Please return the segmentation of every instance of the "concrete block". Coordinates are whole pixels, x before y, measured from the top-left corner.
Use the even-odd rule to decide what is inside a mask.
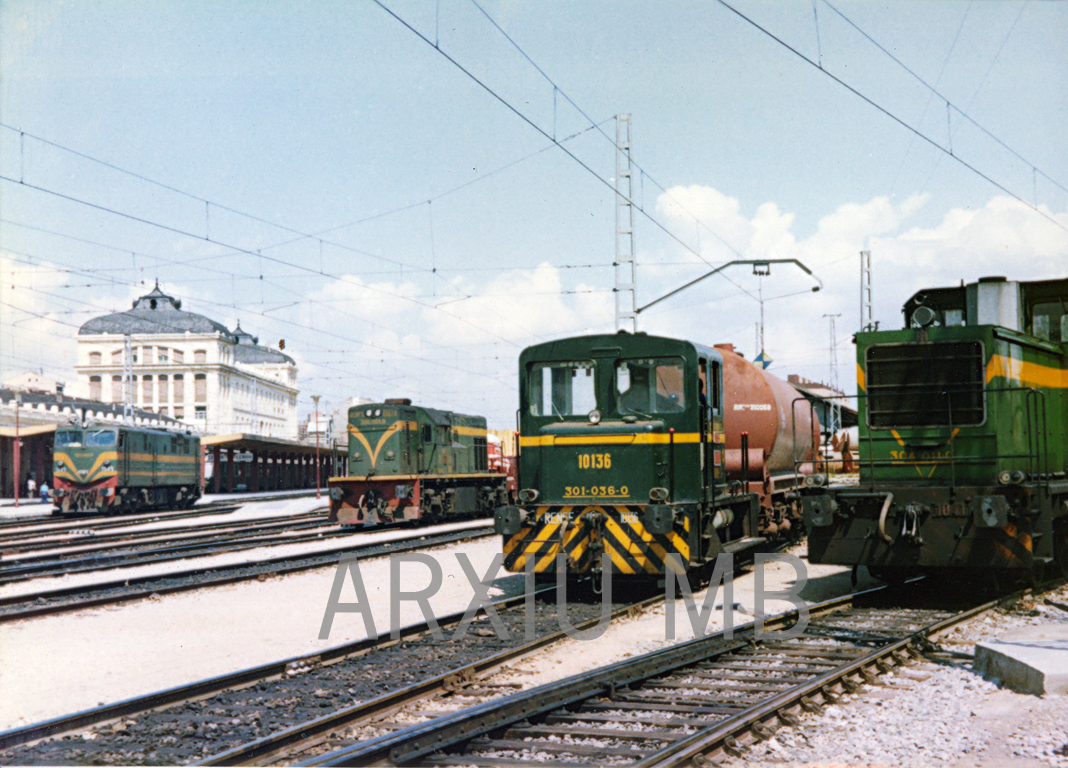
[[[1050,694],[1068,695],[1068,624],[1052,624],[1013,631],[996,640],[977,643],[975,649],[974,669],[986,679],[997,679],[1006,687],[1019,692],[1037,695]]]

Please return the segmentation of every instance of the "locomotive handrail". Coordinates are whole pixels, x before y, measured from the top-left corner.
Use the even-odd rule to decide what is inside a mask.
[[[1002,387],[981,389],[984,399],[989,395],[1022,393],[1024,400],[1024,411],[1027,445],[1024,453],[996,453],[976,456],[961,455],[953,437],[954,428],[953,395],[959,393],[977,393],[974,388],[933,389],[931,394],[945,397],[947,409],[947,423],[942,425],[921,425],[915,428],[929,430],[944,429],[950,437],[940,444],[946,446],[946,457],[923,459],[906,463],[950,467],[950,484],[956,487],[958,468],[995,463],[1000,460],[1026,460],[1029,477],[1042,480],[1048,487],[1051,480],[1048,438],[1048,412],[1045,393],[1031,387]],[[878,430],[893,431],[893,427],[871,427],[864,401],[872,397],[868,392],[863,394],[822,397],[823,401],[838,400],[856,401],[858,416],[867,419],[863,437],[864,455],[858,458],[858,465],[863,465],[868,476],[867,486],[873,493],[876,485],[876,469],[898,466],[905,462],[900,459],[876,459],[875,446],[880,443],[897,442],[908,447],[915,447],[896,436],[874,434]],[[830,472],[830,457],[819,453],[810,460],[797,455],[797,408],[792,406],[792,429],[794,440],[794,471],[801,472],[803,467],[811,465],[815,471]],[[884,397],[907,393],[913,394],[916,389],[903,387],[895,390],[882,389],[877,396]],[[815,403],[804,397],[799,397],[792,402],[806,401],[811,419],[815,416]],[[911,485],[909,480],[902,478],[898,482]]]

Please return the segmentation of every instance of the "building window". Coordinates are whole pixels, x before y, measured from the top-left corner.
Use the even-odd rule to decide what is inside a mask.
[[[157,359],[159,363],[164,363],[168,362],[169,358],[169,353],[167,348],[161,347],[157,349]]]
[[[158,377],[158,398],[159,402],[167,402],[169,398],[168,385],[168,378],[165,374]]]
[[[173,401],[177,403],[184,401],[184,375],[178,374],[174,376],[173,385]]]
[[[194,363],[206,363],[206,350],[196,350],[194,353]]]
[[[89,381],[90,383],[90,389],[89,396],[90,400],[100,401],[102,397],[101,388],[101,376],[92,376]]]
[[[205,403],[207,399],[207,378],[205,374],[195,374],[194,391],[194,400],[198,403]]]
[[[184,364],[184,351],[175,349],[173,352],[173,362],[177,364]]]
[[[119,365],[123,364],[124,354],[124,350],[120,350],[112,352],[111,357],[111,361],[112,365]]]
[[[151,364],[153,361],[153,348],[147,346],[142,348],[143,358],[143,362],[146,364]]]
[[[142,401],[146,403],[153,401],[153,376],[144,376],[142,383]]]
[[[174,417],[179,420],[184,419],[184,407],[176,406],[174,409]]]
[[[206,406],[195,406],[195,420],[206,420]]]
[[[89,365],[100,365],[102,361],[100,352],[89,352]]]
[[[123,402],[123,392],[122,377],[117,375],[112,376],[111,385],[111,402]]]

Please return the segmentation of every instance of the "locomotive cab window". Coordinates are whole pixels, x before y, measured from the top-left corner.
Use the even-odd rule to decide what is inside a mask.
[[[700,362],[699,381],[699,396],[702,406],[709,408],[714,415],[720,415],[721,410],[720,363],[701,358]]]
[[[684,365],[682,360],[677,358],[639,358],[620,361],[616,367],[616,383],[617,405],[620,413],[650,414],[679,412],[685,409],[686,403],[685,392]]]
[[[531,414],[537,416],[554,416],[561,419],[565,416],[585,415],[597,407],[595,391],[595,367],[593,361],[570,361],[566,362],[534,363],[530,369],[528,397]]]
[[[54,439],[54,448],[73,447],[82,447],[83,434],[79,431],[67,430],[65,431],[56,431]]]
[[[87,433],[85,443],[86,447],[110,447],[116,445],[116,432],[108,430],[95,430]]]
[[[1032,310],[1032,335],[1056,343],[1068,342],[1068,309],[1062,301],[1035,304]]]
[[[422,442],[428,444],[433,442],[433,434],[431,425],[427,424],[424,424],[421,430]]]

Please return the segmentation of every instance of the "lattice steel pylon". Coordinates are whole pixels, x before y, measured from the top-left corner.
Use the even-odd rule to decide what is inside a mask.
[[[864,331],[873,330],[873,315],[872,302],[873,296],[871,262],[871,251],[860,251],[860,317],[859,330]]]
[[[125,333],[124,338],[123,379],[123,419],[125,424],[133,424],[133,404],[132,355],[131,336]]]
[[[841,314],[823,314],[829,319],[830,329],[830,379],[828,386],[836,395],[840,394],[837,360],[836,319]],[[829,434],[832,438],[842,429],[841,400],[834,396],[830,401],[828,409],[828,423],[826,427]]]
[[[616,115],[616,144],[615,209],[616,231],[614,268],[615,272],[615,320],[616,330],[626,330],[633,333],[637,330],[636,295],[636,281],[634,235],[633,185],[631,151],[631,123],[629,114]]]

